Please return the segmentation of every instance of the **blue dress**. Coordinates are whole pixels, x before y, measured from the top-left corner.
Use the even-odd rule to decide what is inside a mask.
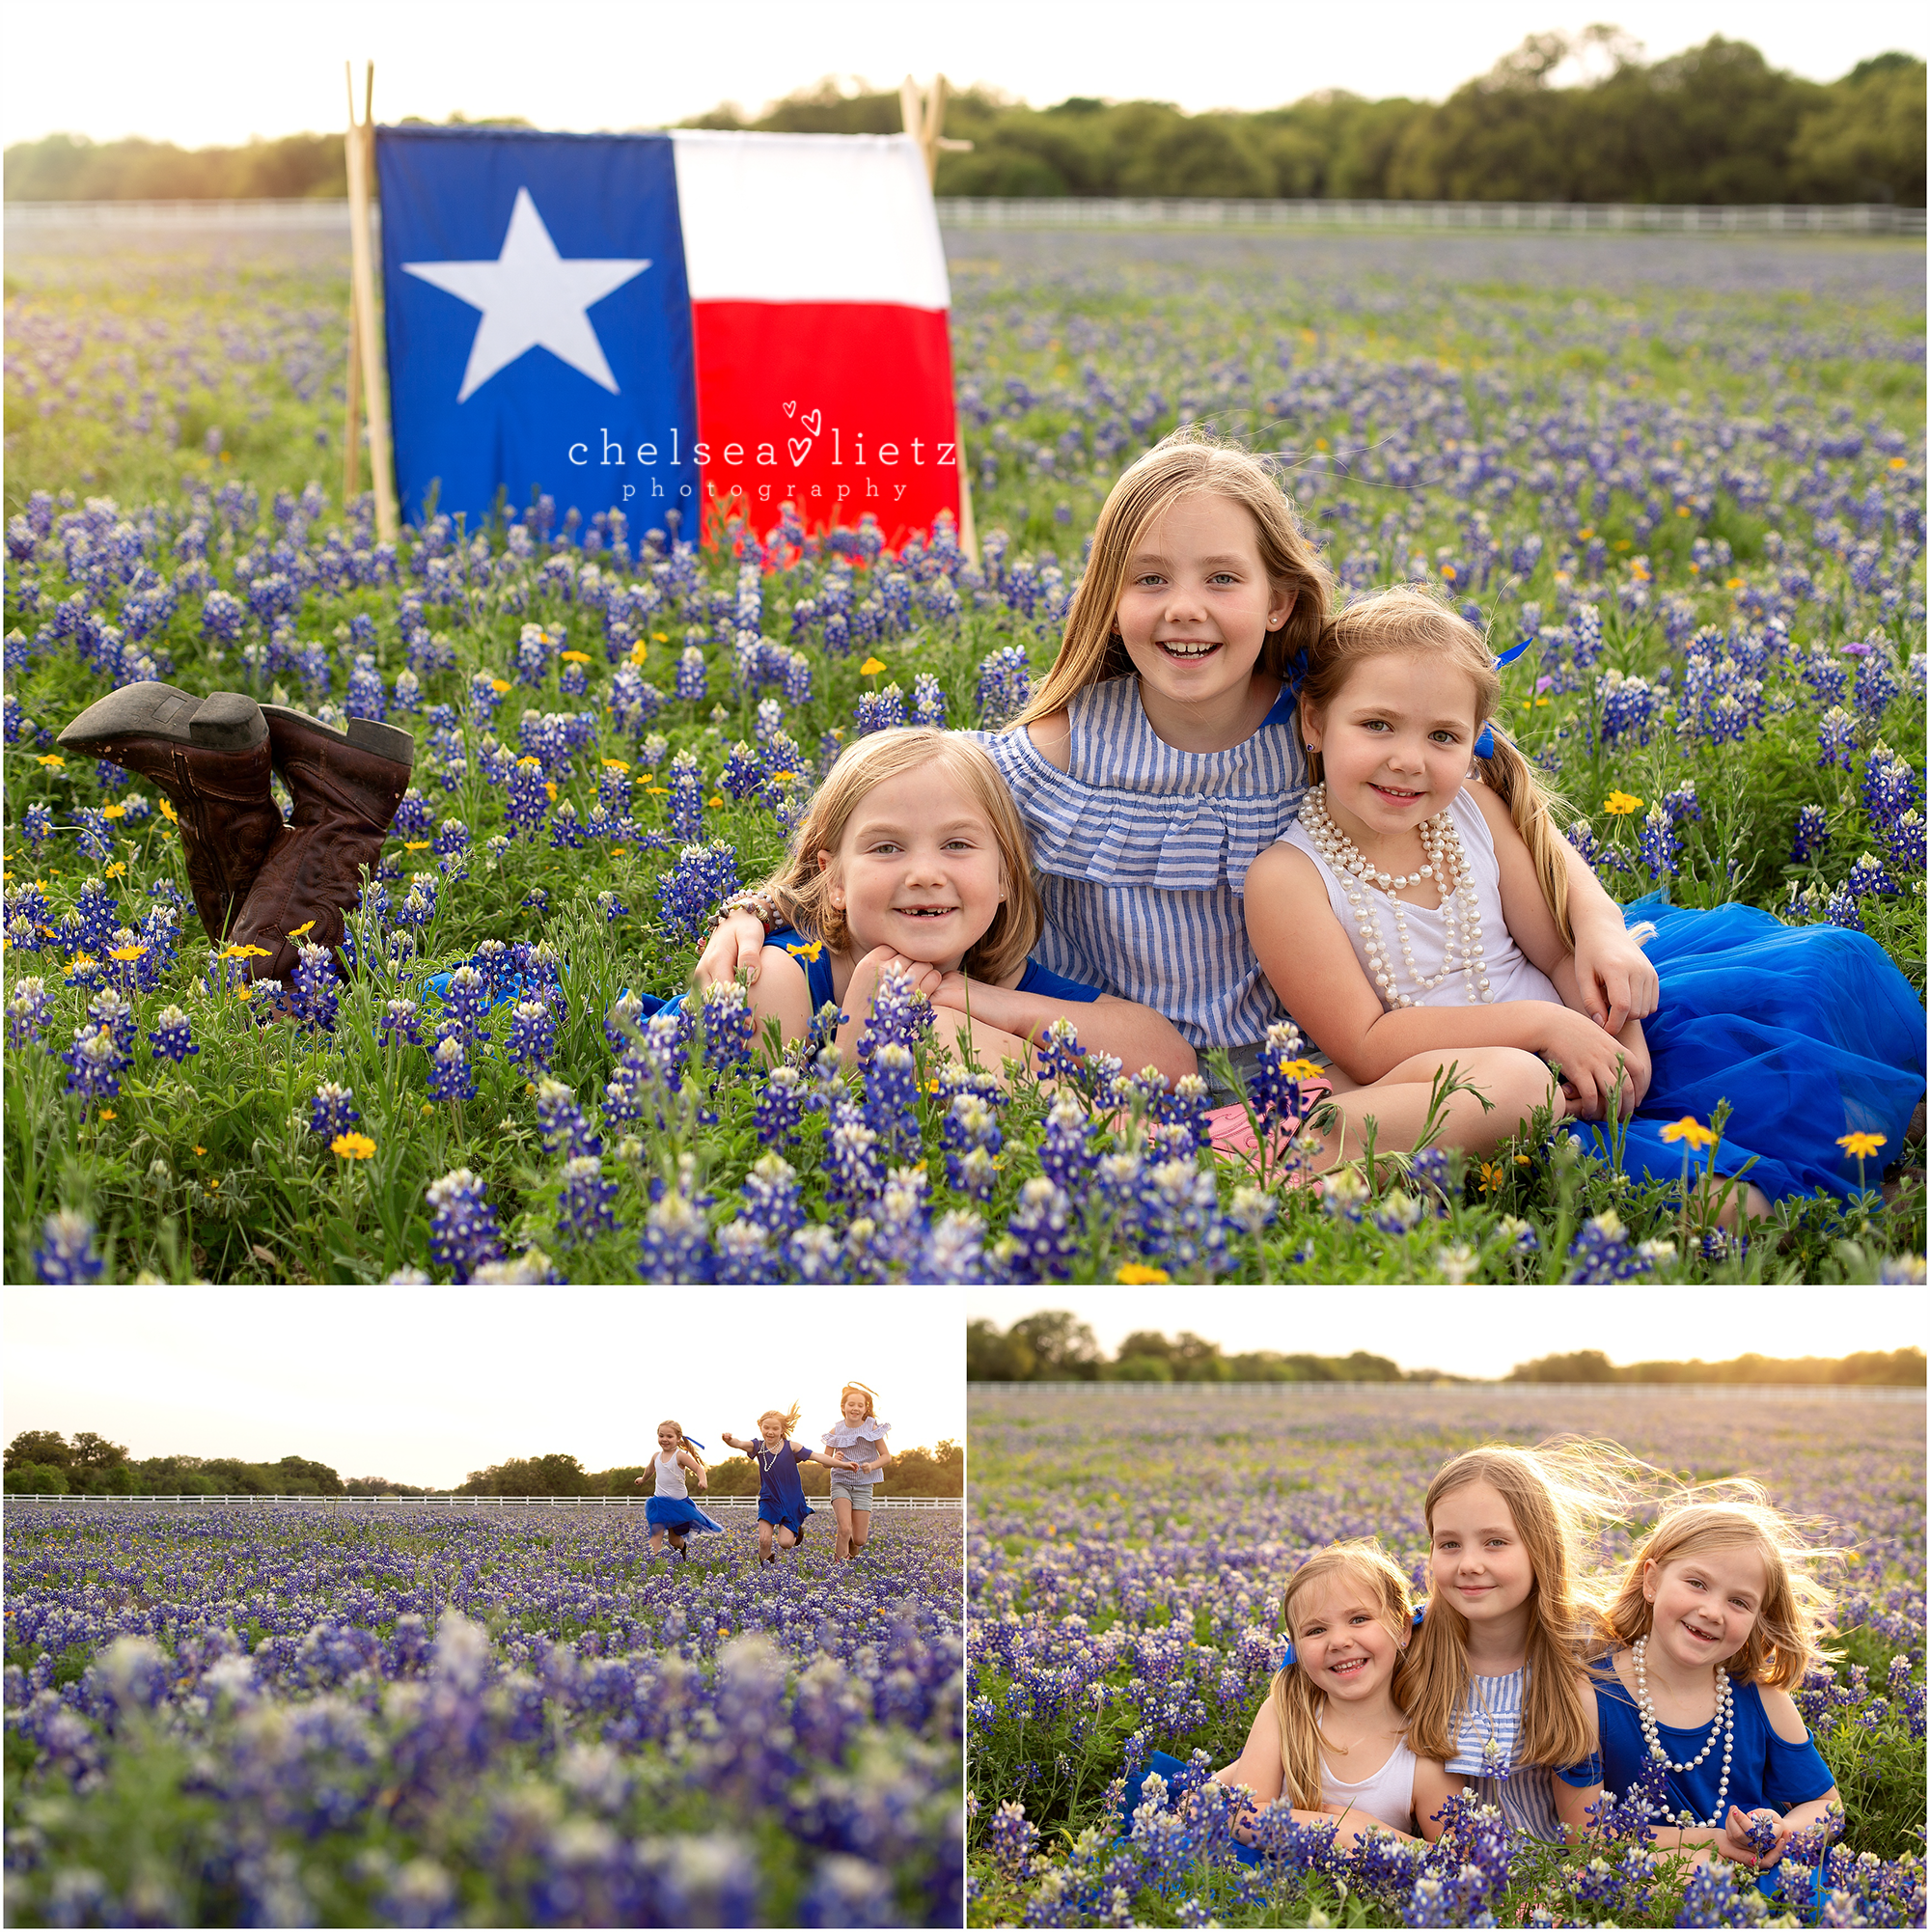
[[[1714,1163],[1718,1174],[1733,1174],[1752,1154],[1758,1158],[1745,1178],[1771,1201],[1828,1193],[1847,1201],[1858,1192],[1860,1163],[1836,1143],[1850,1132],[1881,1134],[1887,1145],[1861,1167],[1870,1187],[1902,1149],[1907,1122],[1925,1090],[1925,1011],[1908,982],[1873,938],[1832,925],[1786,927],[1767,912],[1736,903],[1705,911],[1670,907],[1658,893],[1624,907],[1625,922],[1653,921],[1658,930],[1644,948],[1662,981],[1660,1007],[1641,1024],[1653,1065],[1652,1085],[1629,1125],[1623,1165],[1633,1178],[1680,1179],[1686,1144],[1662,1141],[1661,1129],[1688,1114],[1709,1125],[1717,1103],[1726,1098],[1731,1114]],[[1608,1136],[1598,1122],[1564,1122],[1590,1149],[1608,1157]],[[1692,1161],[1707,1172],[1706,1149]]]
[[[757,1461],[760,1474],[758,1520],[788,1529],[797,1539],[802,1539],[806,1518],[814,1513],[806,1502],[798,1474],[798,1465],[813,1459],[810,1450],[796,1449],[787,1440],[775,1451],[767,1450],[760,1442],[747,1452]]]
[[[659,1492],[648,1499],[646,1513],[647,1523],[651,1530],[662,1529],[680,1534],[686,1532],[722,1532],[724,1526],[704,1512],[686,1495],[661,1493],[663,1484],[670,1479],[662,1466],[662,1456],[652,1458]]]
[[[1746,1812],[1766,1807],[1779,1813],[1824,1795],[1836,1781],[1811,1738],[1795,1745],[1778,1736],[1769,1722],[1757,1685],[1732,1680],[1733,1725],[1732,1750],[1723,1819],[1731,1804]],[[1595,1687],[1605,1784],[1608,1790],[1620,1796],[1637,1782],[1649,1760],[1635,1700],[1603,1658],[1596,1668]],[[1667,1773],[1664,1800],[1673,1813],[1688,1808],[1699,1823],[1713,1816],[1723,1766],[1720,1748],[1690,1771]],[[1695,1757],[1710,1740],[1711,1725],[1686,1728],[1658,1724],[1656,1732],[1666,1756],[1678,1763]],[[1778,1890],[1780,1867],[1774,1867],[1758,1877],[1758,1889],[1769,1894]]]

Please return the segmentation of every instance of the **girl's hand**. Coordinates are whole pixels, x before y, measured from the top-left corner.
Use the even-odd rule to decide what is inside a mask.
[[[880,946],[866,953],[857,963],[844,992],[842,1007],[850,1016],[852,1028],[862,1029],[869,1020],[879,982],[888,970],[906,978],[913,989],[925,994],[928,999],[936,993],[945,977],[934,966],[907,959],[894,948]]]
[[[1615,1091],[1619,1064],[1629,1058],[1629,1051],[1617,1039],[1591,1021],[1559,1006],[1547,1006],[1541,1053],[1558,1063],[1564,1090],[1573,1095],[1571,1111],[1578,1118],[1604,1119],[1611,1097]],[[1633,1083],[1623,1072],[1617,1104],[1624,1118],[1635,1105]]]
[[[1659,975],[1642,951],[1619,925],[1614,931],[1598,933],[1586,927],[1576,930],[1575,969],[1580,988],[1590,1017],[1609,1034],[1618,1034],[1629,1018],[1648,1016],[1659,1005]]]
[[[1720,1844],[1724,1856],[1758,1869],[1768,1869],[1780,1862],[1792,1835],[1785,1820],[1772,1809],[1763,1807],[1748,1813],[1731,1806]],[[1768,1850],[1759,1849],[1766,1841]]]
[[[750,982],[755,983],[759,976],[761,952],[764,944],[764,926],[753,913],[741,911],[730,914],[711,934],[697,962],[694,975],[700,990],[710,985],[731,982],[739,971],[747,971]]]

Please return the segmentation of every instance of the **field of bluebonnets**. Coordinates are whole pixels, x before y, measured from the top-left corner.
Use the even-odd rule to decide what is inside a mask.
[[[772,1570],[759,1570],[748,1511],[725,1510],[726,1534],[693,1538],[688,1562],[649,1559],[642,1509],[578,1515],[514,1507],[486,1515],[347,1506],[10,1510],[6,1532],[6,1917],[11,1924],[780,1925],[958,1924],[961,1913],[962,1580],[955,1511],[888,1511],[855,1565],[834,1565],[822,1540]]]
[[[1097,504],[1123,464],[1174,423],[1198,417],[1290,457],[1300,510],[1344,587],[1424,575],[1530,651],[1506,676],[1506,719],[1575,808],[1574,839],[1624,901],[1659,885],[1695,906],[1735,898],[1874,933],[1920,989],[1924,975],[1923,251],[1915,244],[1561,238],[953,235],[955,364],[982,554],[967,560],[945,528],[890,554],[870,528],[814,538],[767,512],[705,549],[613,510],[580,520],[538,501],[480,531],[438,518],[389,547],[340,492],[345,279],[335,260],[13,259],[7,311],[6,807],[7,1270],[16,1280],[1071,1279],[1921,1279],[1921,1146],[1882,1149],[1862,1205],[1794,1204],[1747,1248],[1695,1236],[1668,1187],[1633,1188],[1525,1133],[1518,1160],[1376,1171],[1371,1189],[1258,1190],[1199,1152],[1189,1098],[1090,1059],[1056,1098],[1025,1082],[979,1106],[963,1074],[864,1090],[805,1059],[746,1078],[743,1013],[727,994],[693,1019],[646,1022],[622,997],[677,990],[719,898],[771,867],[813,778],[853,735],[897,721],[997,725],[1044,672]],[[168,805],[110,764],[61,759],[52,735],[104,690],[143,677],[385,718],[416,732],[416,780],[353,927],[354,972],[317,954],[276,994],[239,984],[244,962],[215,958],[193,915]]]
[[[1806,1846],[1787,1895],[1810,1896],[1819,1861],[1827,1902],[1782,1923],[1920,1926],[1924,1921],[1924,1465],[1921,1395],[1851,1400],[1787,1394],[1640,1390],[1601,1395],[1522,1387],[1463,1391],[1300,1385],[1236,1388],[975,1387],[971,1420],[974,1476],[968,1534],[969,1922],[990,1924],[1505,1924],[1738,1925],[1756,1921],[1725,1876],[1688,1890],[1675,1854],[1656,1861],[1619,1825],[1603,1843],[1564,1853],[1456,1822],[1428,1855],[1335,1854],[1323,1834],[1296,1832],[1292,1853],[1273,1872],[1228,1861],[1217,1787],[1174,1793],[1172,1824],[1121,1841],[1114,1782],[1159,1748],[1212,1769],[1235,1759],[1280,1657],[1280,1601],[1287,1576],[1311,1547],[1357,1534],[1379,1534],[1424,1595],[1426,1481],[1447,1456],[1485,1439],[1531,1443],[1565,1429],[1616,1440],[1685,1477],[1756,1474],[1783,1508],[1826,1519],[1834,1541],[1855,1553],[1840,1578],[1838,1659],[1794,1694],[1845,1799],[1846,1828],[1838,1844]],[[1627,1555],[1624,1531],[1601,1545],[1604,1565]]]

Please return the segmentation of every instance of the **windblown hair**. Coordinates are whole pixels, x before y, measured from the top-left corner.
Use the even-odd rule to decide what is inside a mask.
[[[1001,981],[1025,961],[1042,930],[1043,911],[1032,869],[1030,840],[1005,781],[983,750],[964,736],[924,727],[870,732],[844,749],[813,797],[793,836],[789,856],[761,889],[775,898],[793,925],[841,954],[850,946],[844,913],[831,902],[831,892],[845,834],[862,802],[876,787],[908,773],[934,766],[952,779],[983,810],[1000,851],[1005,896],[986,930],[967,952],[963,965],[972,978]],[[820,865],[821,853],[831,854],[831,866]]]
[[[1358,664],[1390,652],[1444,654],[1472,678],[1475,693],[1475,730],[1495,717],[1502,686],[1486,636],[1421,584],[1402,584],[1361,597],[1331,615],[1314,645],[1300,695],[1301,715],[1328,712]],[[1520,749],[1496,730],[1493,756],[1473,760],[1483,782],[1502,799],[1531,856],[1542,892],[1565,946],[1573,950],[1574,937],[1567,907],[1568,874],[1564,842],[1552,809],[1562,802],[1544,786]],[[1318,754],[1309,753],[1310,774],[1318,781]]]
[[[659,1434],[667,1427],[675,1432],[678,1449],[688,1453],[707,1475],[702,1452],[685,1437],[680,1423],[673,1420],[667,1420],[659,1424]]]
[[[802,1404],[794,1401],[787,1410],[767,1409],[758,1417],[759,1430],[764,1421],[775,1418],[781,1421],[785,1438],[788,1440],[797,1429],[802,1414]]]
[[[1085,572],[1069,607],[1058,654],[1039,689],[1013,722],[1016,729],[1062,708],[1076,692],[1112,677],[1132,674],[1134,665],[1114,628],[1131,556],[1152,524],[1177,503],[1196,494],[1218,494],[1241,504],[1254,517],[1260,559],[1274,588],[1293,591],[1294,606],[1281,626],[1267,633],[1256,668],[1284,679],[1291,661],[1311,647],[1328,615],[1332,594],[1331,575],[1298,526],[1276,458],[1254,455],[1197,425],[1174,430],[1132,464],[1113,486],[1099,513]]]
[[[1297,1663],[1299,1634],[1294,1619],[1295,1601],[1310,1586],[1339,1576],[1356,1577],[1365,1587],[1381,1620],[1400,1648],[1390,1691],[1395,1709],[1405,1713],[1415,1684],[1410,1645],[1412,1609],[1406,1578],[1376,1538],[1360,1538],[1330,1545],[1308,1558],[1289,1578],[1282,1600],[1282,1622],[1296,1645],[1296,1662],[1276,1671],[1269,1694],[1281,1741],[1283,1796],[1297,1808],[1319,1809],[1322,1804],[1321,1755],[1345,1756],[1345,1748],[1326,1741],[1319,1723],[1326,1700]]]
[[[1582,1667],[1591,1630],[1602,1613],[1602,1591],[1587,1570],[1592,1536],[1606,1522],[1622,1520],[1630,1492],[1656,1473],[1614,1444],[1558,1437],[1531,1449],[1500,1444],[1478,1447],[1451,1458],[1432,1478],[1423,1505],[1431,1544],[1437,1508],[1445,1499],[1470,1483],[1487,1482],[1503,1497],[1532,1571],[1523,1718],[1512,1764],[1567,1766],[1586,1758],[1591,1748],[1585,1699],[1591,1697]],[[1455,1754],[1460,1725],[1472,1695],[1467,1618],[1437,1590],[1431,1596],[1411,1655],[1417,1682],[1409,1708],[1411,1748],[1417,1755],[1446,1762]]]
[[[1599,1634],[1623,1648],[1649,1633],[1654,1609],[1643,1593],[1647,1566],[1665,1567],[1709,1552],[1746,1549],[1760,1557],[1766,1581],[1763,1597],[1747,1642],[1723,1666],[1732,1678],[1789,1691],[1800,1684],[1806,1672],[1827,1655],[1822,1641],[1834,1631],[1834,1592],[1815,1575],[1820,1567],[1841,1560],[1843,1551],[1806,1540],[1804,1522],[1774,1507],[1761,1485],[1743,1477],[1693,1489],[1664,1512],[1634,1554],[1598,1623]]]
[[[865,1399],[864,1419],[875,1420],[874,1394],[867,1385],[855,1382],[847,1382],[841,1391],[839,1400],[840,1410],[841,1414],[844,1397],[853,1393],[861,1394]]]

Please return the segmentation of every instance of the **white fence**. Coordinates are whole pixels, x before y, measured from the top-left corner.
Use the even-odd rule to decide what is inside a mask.
[[[1600,1395],[1632,1398],[1663,1396],[1699,1401],[1714,1399],[1792,1401],[1806,1398],[1837,1401],[1926,1403],[1923,1388],[1799,1384],[1524,1382],[1468,1383],[1310,1381],[1154,1382],[1085,1379],[1068,1381],[972,1382],[969,1392],[994,1391],[1006,1394],[1044,1390],[1057,1394],[1123,1392],[1135,1399],[1208,1392],[1216,1395],[1338,1396],[1371,1393],[1394,1404],[1409,1398],[1453,1394],[1483,1398]]]
[[[579,1513],[606,1510],[644,1509],[650,1498],[607,1496],[519,1498],[506,1497],[434,1496],[427,1497],[197,1495],[165,1496],[98,1494],[7,1494],[6,1505],[71,1505],[109,1510],[174,1505],[196,1507],[287,1507],[313,1512],[372,1509],[384,1512],[434,1511],[452,1514],[546,1508]],[[905,1496],[875,1498],[873,1509],[897,1510],[957,1509],[963,1505],[961,1497]],[[711,1496],[701,1491],[692,1499],[706,1510],[757,1507],[758,1495]],[[828,1497],[808,1495],[807,1502],[828,1505]]]
[[[1840,235],[1923,237],[1925,209],[1883,205],[1637,205],[1617,204],[1301,200],[1034,198],[996,199],[942,198],[936,203],[941,226],[957,229],[1200,227],[1253,229],[1339,228],[1724,235]],[[5,222],[9,238],[28,244],[34,233],[78,229],[149,230],[305,231],[348,236],[347,203],[324,199],[235,201],[6,202]]]

